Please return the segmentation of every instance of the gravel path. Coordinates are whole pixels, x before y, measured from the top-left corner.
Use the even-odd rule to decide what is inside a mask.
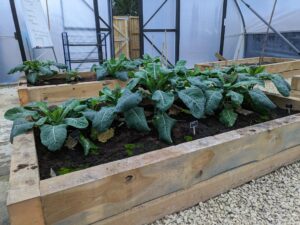
[[[227,225],[231,224],[246,225],[295,225],[300,224],[300,161],[291,165],[282,168],[272,173],[212,199],[204,203],[201,203],[187,210],[173,214],[151,224],[152,225],[211,225],[222,224]]]

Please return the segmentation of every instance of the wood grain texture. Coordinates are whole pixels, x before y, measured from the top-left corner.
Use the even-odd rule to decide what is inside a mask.
[[[11,225],[43,225],[44,223],[43,213],[41,204],[39,183],[40,185],[38,164],[34,141],[33,133],[30,132],[21,136],[15,137],[14,141],[12,154],[11,159],[11,165],[9,183],[10,187],[8,191],[7,205],[9,214],[10,215]]]
[[[223,193],[250,181],[265,175],[281,167],[300,160],[300,146],[294,147],[260,161],[254,162],[229,171],[216,176],[208,180],[198,183],[191,187],[159,198],[140,205],[120,214],[107,219],[91,224],[94,225],[117,225],[124,224],[137,225],[148,224],[169,214],[181,211]]]
[[[213,136],[178,145],[122,160],[94,167],[84,170],[42,181],[41,182],[41,193],[46,223],[59,225],[72,224],[89,224],[121,213],[133,207],[174,192],[184,189],[222,173],[243,165],[262,160],[294,146],[300,145],[300,114],[290,116]]]
[[[98,96],[101,89],[106,86],[112,88],[118,85],[124,87],[127,83],[117,80],[106,80],[102,81],[83,82],[74,84],[64,84],[54,85],[36,86],[28,87],[23,85],[19,87],[18,92],[19,92],[20,104],[24,105],[30,102],[37,101],[47,101],[51,103],[55,103],[60,102],[67,100],[71,98],[87,98],[91,97]]]
[[[294,75],[298,75],[300,70],[300,60],[282,58],[264,57],[264,62],[268,63],[268,64],[263,65],[268,73],[280,73],[286,78],[290,78],[294,76]],[[253,58],[247,58],[235,60],[221,61],[211,62],[196,64],[195,67],[197,67],[202,70],[206,69],[207,68],[227,66],[231,65],[252,64],[258,64],[259,62],[259,57],[255,57]]]
[[[297,76],[293,76],[291,83],[291,86],[292,90],[299,91],[300,91],[300,75],[295,75]]]

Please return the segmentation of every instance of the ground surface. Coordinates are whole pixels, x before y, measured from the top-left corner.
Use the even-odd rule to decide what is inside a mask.
[[[204,225],[226,224],[263,225],[267,224],[294,225],[300,224],[300,162],[294,164],[280,169],[268,175],[225,193],[204,203],[201,203],[189,209],[176,214],[173,214],[153,223],[152,225]],[[0,225],[9,225],[5,204],[6,202],[6,194],[8,186],[10,151],[9,135],[11,123],[3,118],[4,112],[9,108],[18,105],[17,94],[15,88],[6,88],[0,87],[0,182]]]

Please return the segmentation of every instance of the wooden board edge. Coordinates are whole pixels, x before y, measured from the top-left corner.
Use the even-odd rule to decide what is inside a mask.
[[[38,198],[28,199],[25,201],[14,203],[15,204],[10,204],[7,206],[10,222],[11,225],[45,225],[45,222],[43,212],[42,205],[40,197],[36,197]]]
[[[300,75],[296,75],[292,77],[291,86],[292,90],[300,91]]]
[[[7,206],[11,225],[43,225],[44,223],[40,192],[40,183],[38,163],[34,140],[33,131],[30,132],[14,138],[14,143],[12,147],[10,172],[8,193],[7,198]]]
[[[232,170],[195,185],[187,189],[170,194],[135,207],[122,213],[112,217],[92,224],[93,225],[117,225],[122,224],[139,225],[151,223],[167,215],[178,212],[193,206],[200,202],[204,202],[211,198],[217,196],[241,185],[265,175],[281,167],[295,162],[300,160],[300,146],[296,146],[263,160],[246,165]]]

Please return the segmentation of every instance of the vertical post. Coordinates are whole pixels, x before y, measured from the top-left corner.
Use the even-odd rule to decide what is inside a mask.
[[[95,19],[96,33],[97,43],[98,51],[98,55],[99,63],[102,63],[103,61],[102,44],[101,35],[100,20],[99,11],[98,0],[93,0],[94,12]]]
[[[18,19],[17,12],[14,0],[10,0],[10,5],[14,22],[16,32],[15,33],[15,37],[18,41],[19,46],[21,55],[23,61],[26,61],[26,55],[25,50],[22,39],[20,27]]]
[[[222,20],[221,36],[220,43],[219,54],[222,55],[223,55],[224,47],[225,30],[225,22],[227,11],[227,0],[223,0],[223,5]]]
[[[139,37],[140,45],[140,56],[141,58],[144,54],[144,29],[143,12],[143,0],[139,0],[139,27],[140,33]]]
[[[113,19],[112,4],[112,0],[108,0],[108,7],[109,13],[108,11],[109,18],[109,22],[110,28],[109,26],[110,32],[109,30],[110,34],[110,44],[111,58],[114,58],[115,56],[114,39],[114,30]]]
[[[175,41],[175,63],[179,60],[180,54],[180,17],[181,15],[180,10],[180,6],[181,0],[176,0],[176,24]]]

